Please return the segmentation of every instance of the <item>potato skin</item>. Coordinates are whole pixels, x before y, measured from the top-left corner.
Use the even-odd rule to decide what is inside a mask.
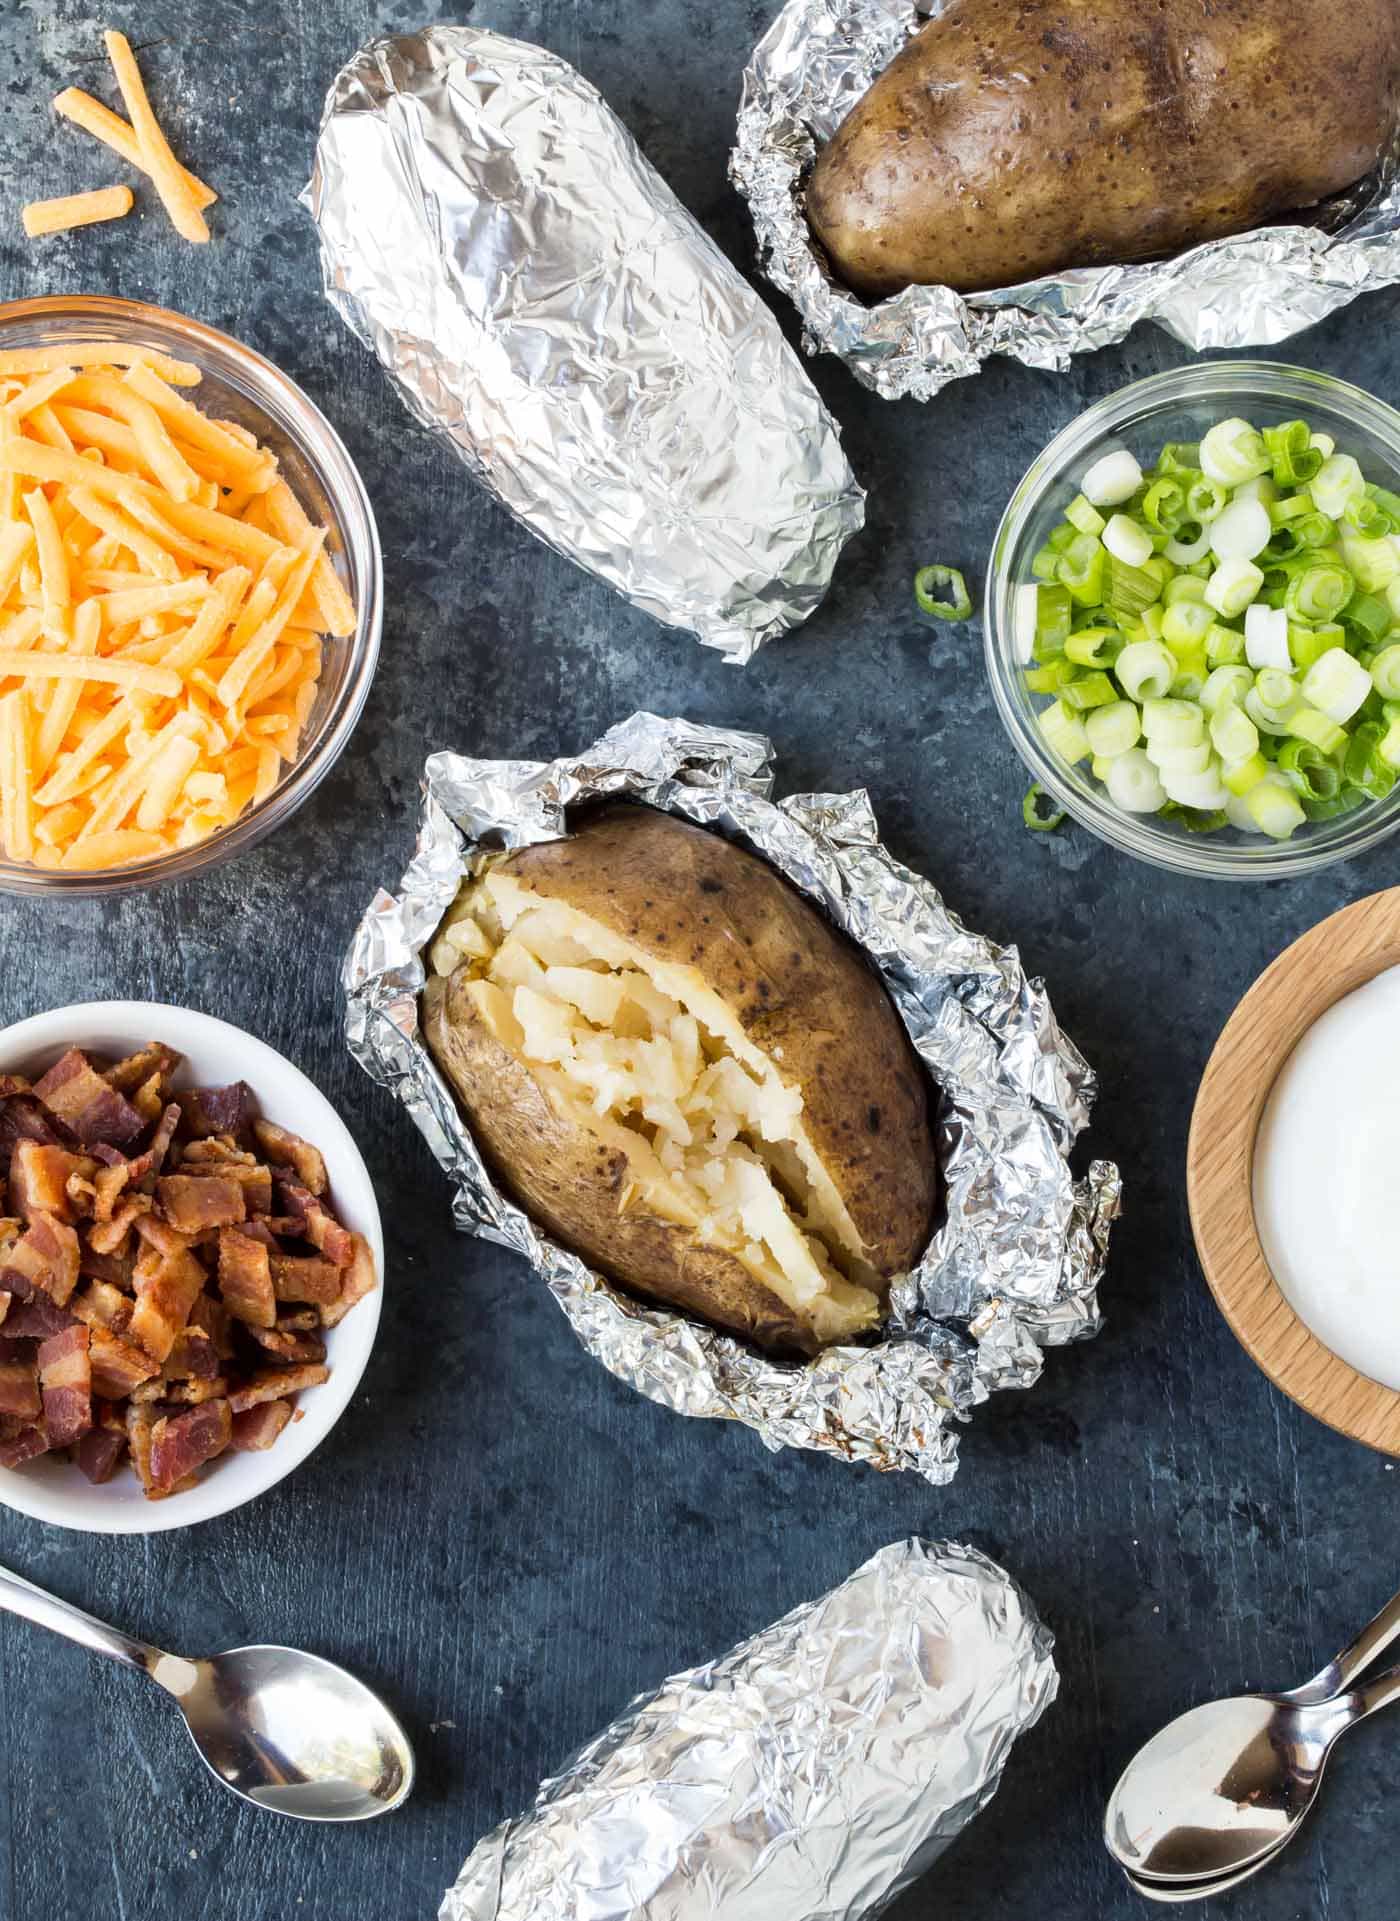
[[[432,977],[424,993],[424,1032],[432,1053],[456,1090],[493,1176],[530,1217],[566,1246],[634,1292],[732,1330],[770,1349],[810,1353],[816,1346],[810,1326],[730,1255],[701,1243],[685,1228],[619,1205],[629,1172],[625,1156],[558,1115],[525,1065],[489,1032],[466,991],[470,970],[461,967],[450,978]]]
[[[816,161],[807,189],[807,216],[838,277],[860,293],[880,297],[912,284],[944,284],[961,291],[1002,287],[1057,270],[1150,258],[1252,227],[1345,188],[1371,170],[1394,130],[1400,93],[1400,10],[1393,0],[1357,0],[1345,7],[1298,5],[1295,0],[954,0],[900,52],[856,105]]]
[[[918,1260],[929,1236],[939,1184],[926,1079],[903,1026],[878,978],[853,946],[768,864],[719,836],[638,804],[610,804],[580,817],[569,839],[536,844],[509,857],[497,870],[594,918],[656,960],[693,965],[738,1017],[751,1041],[776,1061],[785,1080],[803,1092],[805,1124],[815,1149],[834,1177],[873,1266],[885,1277],[904,1272]]]

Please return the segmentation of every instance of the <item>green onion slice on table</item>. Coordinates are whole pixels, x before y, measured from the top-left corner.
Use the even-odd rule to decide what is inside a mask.
[[[964,621],[972,615],[973,607],[963,572],[941,564],[931,564],[920,569],[916,574],[914,584],[916,602],[921,611],[934,619],[948,621]]]

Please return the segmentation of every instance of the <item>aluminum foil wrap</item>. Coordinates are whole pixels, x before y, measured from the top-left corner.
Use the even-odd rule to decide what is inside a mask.
[[[637,713],[580,754],[545,763],[429,757],[418,847],[396,896],[379,893],[360,922],[344,967],[348,1044],[362,1067],[401,1099],[454,1184],[456,1224],[521,1253],[552,1291],[588,1352],[641,1393],[684,1414],[742,1420],[772,1449],[800,1445],[944,1483],[956,1472],[956,1424],[995,1389],[1029,1386],[1040,1374],[1043,1350],[1098,1331],[1096,1291],[1120,1194],[1116,1167],[1099,1161],[1077,1182],[1067,1162],[1096,1090],[1092,1070],[1057,1026],[1042,985],[1026,978],[1016,954],[966,930],[930,885],[885,851],[865,792],[795,795],[775,804],[771,745],[765,738]],[[560,837],[569,805],[612,795],[629,796],[740,840],[771,862],[855,940],[881,974],[941,1097],[937,1124],[947,1212],[918,1267],[892,1291],[890,1315],[876,1344],[830,1348],[809,1362],[774,1359],[730,1335],[626,1295],[538,1229],[495,1185],[419,1032],[418,997],[426,976],[422,955],[462,883],[488,852]]]
[[[1057,1692],[1051,1637],[1012,1578],[971,1547],[913,1539],[885,1548],[826,1596],[798,1608],[715,1663],[673,1676],[646,1695],[539,1788],[533,1807],[480,1841],[441,1906],[439,1921],[859,1921],[876,1914],[929,1867],[994,1794],[1013,1740],[1037,1721]]]
[[[822,598],[844,541],[864,523],[864,497],[842,452],[836,427],[769,311],[676,198],[593,87],[556,55],[484,30],[441,26],[374,42],[349,61],[329,91],[306,201],[318,225],[326,296],[344,320],[377,353],[417,418],[446,437],[476,477],[537,535],[663,622],[693,631],[736,663],[808,616]]]
[[[1001,290],[961,295],[944,286],[913,286],[871,305],[833,281],[804,218],[801,189],[809,164],[871,83],[927,18],[941,13],[947,0],[788,0],[745,70],[731,177],[751,206],[761,258],[771,279],[793,300],[803,318],[805,348],[839,355],[861,382],[884,397],[929,398],[997,353],[1044,370],[1064,370],[1071,355],[1117,343],[1138,321],[1153,320],[1195,351],[1276,343],[1315,323],[1359,294],[1400,280],[1400,139],[1372,178],[1319,208],[1316,224],[1273,224],[1156,262],[1067,271]]]

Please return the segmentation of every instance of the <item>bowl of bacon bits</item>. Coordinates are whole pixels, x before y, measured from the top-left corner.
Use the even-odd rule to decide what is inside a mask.
[[[307,396],[271,363],[233,339],[182,315],[115,299],[44,298],[0,304],[0,889],[103,894],[193,875],[251,845],[302,805],[348,743],[373,679],[381,624],[381,560],[375,524],[363,484],[340,438]]]
[[[384,1247],[369,1174],[342,1119],[308,1079],[267,1045],[221,1021],[190,1010],[141,1002],[101,1002],[67,1008],[27,1019],[0,1033],[0,1171],[5,1179],[0,1231],[0,1503],[49,1522],[101,1533],[151,1532],[211,1518],[262,1494],[304,1460],[332,1428],[362,1376],[377,1328]]]

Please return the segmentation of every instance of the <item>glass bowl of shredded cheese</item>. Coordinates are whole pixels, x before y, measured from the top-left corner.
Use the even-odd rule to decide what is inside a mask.
[[[343,751],[362,709],[378,658],[383,576],[377,530],[363,482],[338,435],[308,397],[270,362],[226,335],[184,316],[122,299],[63,297],[0,304],[0,888],[18,892],[111,893],[193,876],[251,846],[303,804]]]

